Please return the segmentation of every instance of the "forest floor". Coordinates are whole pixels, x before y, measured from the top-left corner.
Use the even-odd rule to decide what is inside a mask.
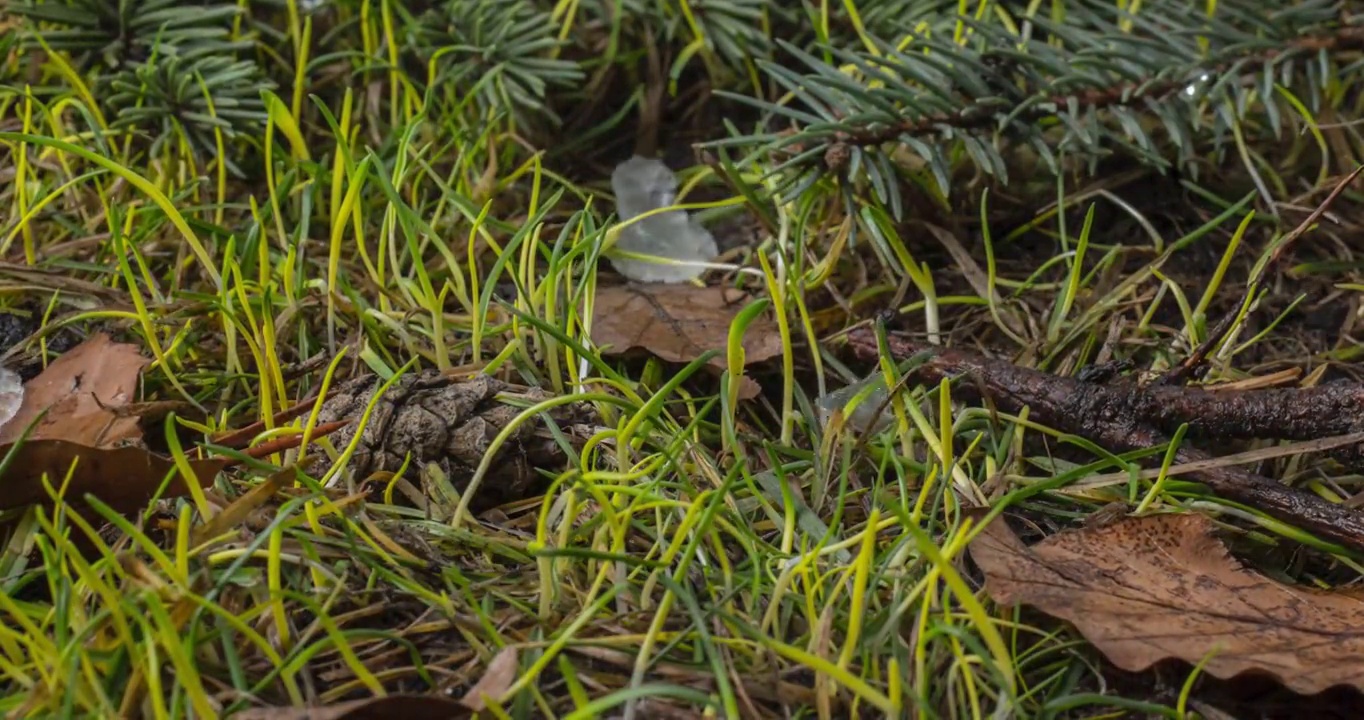
[[[585,106],[564,117],[561,143],[535,146],[513,134],[470,136],[463,116],[405,112],[388,126],[361,94],[296,124],[286,108],[240,152],[243,178],[71,131],[72,115],[7,101],[0,113],[0,206],[17,211],[0,223],[0,348],[25,382],[24,421],[4,426],[7,544],[0,558],[0,710],[14,717],[303,717],[287,706],[327,707],[305,717],[773,717],[1353,717],[1362,704],[1349,671],[1358,623],[1342,602],[1364,572],[1364,538],[1351,523],[1364,479],[1348,454],[1357,369],[1364,195],[1353,185],[1295,235],[1346,174],[1294,180],[1271,211],[1238,175],[1213,185],[1116,161],[1092,178],[998,186],[968,177],[947,211],[907,192],[902,221],[865,204],[851,217],[833,192],[821,207],[748,206],[735,187],[762,189],[763,178],[691,147],[723,133],[724,103],[684,93],[659,115]],[[627,282],[600,253],[613,225],[610,169],[637,150],[668,160],[723,250],[698,283],[661,287]],[[820,398],[879,372],[898,387],[845,414]],[[1284,594],[1310,605],[1313,622],[1283,620]],[[1170,375],[1210,338],[1223,341],[1185,376]],[[65,484],[67,502],[34,504]],[[1314,632],[1337,648],[1307,647]]]

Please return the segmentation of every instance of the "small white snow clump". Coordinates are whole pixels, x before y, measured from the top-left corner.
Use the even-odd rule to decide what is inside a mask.
[[[616,257],[609,258],[613,267],[628,279],[638,282],[678,283],[695,279],[705,268],[699,264],[708,262],[719,253],[714,237],[684,210],[674,210],[657,214],[630,224],[622,229],[615,247],[622,250],[690,263],[683,265]],[[612,175],[612,186],[616,199],[618,219],[623,223],[652,210],[672,205],[676,202],[677,180],[673,172],[661,161],[636,155],[616,167]]]
[[[6,368],[0,368],[0,427],[2,427],[17,415],[22,403],[24,395],[23,381],[18,374]]]

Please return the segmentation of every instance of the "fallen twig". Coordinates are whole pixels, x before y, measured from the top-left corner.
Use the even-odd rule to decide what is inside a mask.
[[[1017,413],[1027,406],[1034,420],[1122,452],[1148,448],[1169,442],[1158,426],[1184,422],[1210,433],[1246,438],[1248,429],[1271,436],[1304,439],[1339,434],[1326,428],[1353,424],[1364,416],[1364,390],[1351,386],[1330,386],[1298,390],[1270,390],[1212,394],[1205,391],[1164,386],[1143,388],[1134,383],[1100,384],[1082,382],[951,349],[942,348],[892,335],[888,337],[890,351],[898,360],[926,352],[930,358],[912,371],[916,380],[928,384],[964,374],[973,380],[960,386],[963,394],[987,396],[1002,411]],[[1206,467],[1184,475],[1227,499],[1256,508],[1271,516],[1317,534],[1323,539],[1364,553],[1364,514],[1235,467]],[[879,354],[874,330],[863,327],[849,332],[845,338],[859,359],[876,360]],[[1180,448],[1175,457],[1177,463],[1195,463],[1212,457],[1196,449]],[[1247,423],[1248,418],[1279,418],[1280,425]],[[1313,402],[1336,403],[1312,413]],[[1243,424],[1238,428],[1231,420],[1235,417]]]

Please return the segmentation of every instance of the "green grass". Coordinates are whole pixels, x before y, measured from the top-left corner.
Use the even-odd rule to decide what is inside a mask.
[[[398,57],[403,19],[395,2],[345,2],[347,22],[320,29],[289,0],[262,55],[283,89],[263,93],[266,121],[246,134],[212,133],[220,155],[254,171],[242,180],[175,133],[154,147],[110,126],[93,81],[57,54],[27,89],[17,79],[30,61],[11,55],[0,107],[0,197],[3,303],[36,310],[44,334],[99,324],[142,346],[155,361],[144,377],[146,399],[185,399],[204,411],[203,421],[173,418],[179,437],[206,443],[226,431],[262,422],[252,445],[301,436],[299,446],[223,473],[201,494],[163,502],[129,519],[107,510],[17,509],[0,562],[0,710],[12,717],[221,717],[256,705],[317,704],[396,693],[462,695],[503,647],[517,649],[519,676],[481,717],[655,717],[660,702],[717,717],[1181,717],[1186,697],[1153,689],[1114,691],[1099,657],[1066,628],[988,601],[965,557],[982,512],[1020,511],[1053,528],[1067,527],[1112,500],[1218,514],[1266,547],[1301,534],[1242,508],[1223,506],[1165,475],[1086,485],[1087,477],[1131,471],[1134,461],[1030,421],[953,401],[954,387],[899,383],[900,366],[883,361],[894,422],[877,436],[817,418],[816,398],[879,369],[849,366],[829,338],[890,306],[905,325],[950,344],[1004,348],[1022,363],[1066,375],[1099,359],[1135,356],[1151,372],[1174,365],[1239,298],[1237,283],[1270,248],[1271,225],[1251,209],[1257,192],[1193,186],[1160,229],[1121,190],[1090,193],[1087,179],[1027,196],[1035,211],[1016,224],[999,224],[988,193],[953,198],[956,218],[982,221],[978,239],[963,231],[927,232],[899,221],[867,190],[848,205],[829,182],[780,202],[767,158],[728,156],[687,176],[710,208],[740,204],[773,227],[730,259],[745,272],[709,271],[706,282],[742,285],[759,296],[732,327],[719,386],[702,370],[709,356],[682,367],[604,357],[589,339],[593,299],[614,232],[606,153],[557,151],[536,129],[520,95],[535,71],[510,62],[470,91],[413,78]],[[349,474],[352,449],[315,436],[316,407],[277,425],[274,417],[355,372],[392,378],[425,368],[490,375],[552,392],[553,400],[523,405],[518,424],[561,402],[591,404],[600,422],[562,467],[544,468],[545,491],[479,515],[470,503],[500,472],[491,455],[460,482],[412,465],[403,476]],[[554,68],[568,103],[589,103],[595,138],[633,133],[635,95],[638,29],[585,17],[584,2],[553,3],[553,38],[588,33],[605,49],[596,57],[565,48],[582,77]],[[1347,346],[1293,350],[1293,308],[1237,333],[1214,358],[1213,379],[1247,378],[1258,365],[1306,364]],[[716,19],[673,6],[674,83],[755,83],[703,43]],[[757,313],[776,313],[784,351],[779,360],[747,367],[739,341]],[[1322,297],[1338,279],[1307,269],[1302,293]],[[1358,483],[1346,477],[1305,483],[1327,496]],[[743,375],[763,383],[759,400],[738,399]],[[1214,260],[1204,273],[1184,268],[1200,251]],[[1072,454],[1054,458],[1036,448],[1041,437]],[[179,461],[194,447],[172,443]]]

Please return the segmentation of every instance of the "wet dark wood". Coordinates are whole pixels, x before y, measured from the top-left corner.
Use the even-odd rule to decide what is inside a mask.
[[[1236,438],[1257,437],[1308,440],[1355,431],[1364,415],[1364,388],[1349,383],[1305,389],[1277,389],[1215,392],[1165,385],[1143,387],[1124,379],[1106,383],[1093,383],[1057,376],[959,350],[937,347],[892,334],[888,339],[890,351],[899,360],[926,351],[931,357],[913,371],[915,381],[933,385],[948,377],[970,377],[954,391],[980,399],[985,395],[1004,412],[1016,413],[1027,407],[1033,420],[1064,432],[1084,437],[1117,452],[1124,452],[1162,445],[1182,422],[1190,424],[1190,430],[1209,437]],[[1324,540],[1364,553],[1364,514],[1236,467],[1185,473],[1183,477],[1203,484],[1223,498],[1259,509],[1271,516],[1310,532]],[[874,330],[860,327],[846,335],[849,348],[860,359],[873,362],[879,355]],[[1212,457],[1190,447],[1177,452],[1177,462],[1191,462]]]

